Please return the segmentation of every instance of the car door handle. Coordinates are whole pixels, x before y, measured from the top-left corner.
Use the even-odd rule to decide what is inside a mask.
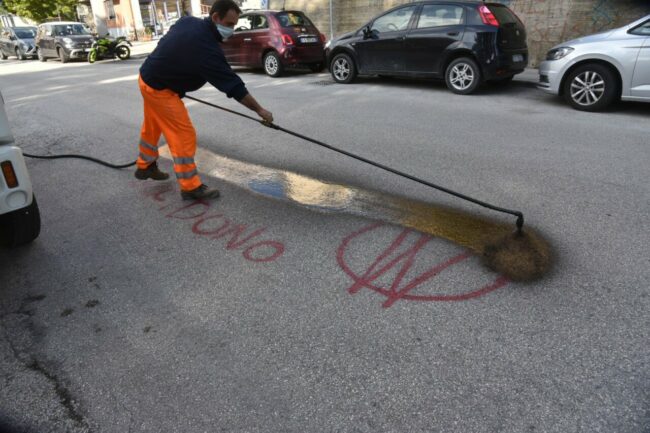
[[[399,41],[404,41],[406,38],[406,36],[399,36],[401,37],[397,37],[396,40]]]
[[[243,38],[244,42],[248,42],[252,41],[252,38],[244,38],[244,40]]]
[[[450,36],[458,36],[459,34],[459,32],[448,32],[447,35]]]

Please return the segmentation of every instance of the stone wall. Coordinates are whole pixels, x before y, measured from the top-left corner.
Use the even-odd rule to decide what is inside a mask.
[[[552,46],[566,40],[621,26],[650,13],[650,0],[499,0],[507,5],[520,17],[527,27],[531,66],[536,66]],[[375,15],[396,5],[411,2],[407,0],[333,0],[333,29],[335,35],[357,29]],[[315,23],[323,33],[330,37],[330,23],[329,0],[269,0],[269,7],[273,9],[281,9],[284,2],[286,9],[302,9]]]

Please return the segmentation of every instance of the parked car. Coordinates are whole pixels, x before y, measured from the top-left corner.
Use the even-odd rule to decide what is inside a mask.
[[[35,41],[37,48],[38,59],[43,62],[50,58],[59,58],[62,63],[66,63],[72,59],[86,59],[91,47],[93,41],[93,37],[89,28],[84,24],[77,22],[47,22],[39,25]]]
[[[36,57],[36,50],[34,40],[37,28],[32,26],[27,26],[25,27],[8,27],[0,29],[0,57],[4,60],[8,58],[8,56],[15,56],[20,60],[24,60],[29,57],[34,58]]]
[[[546,61],[542,62],[539,69],[539,88],[551,94],[562,95],[571,106],[579,110],[588,111],[596,111],[604,109],[617,99],[650,102],[650,14],[632,23],[620,28],[566,42],[552,48],[547,54]]]
[[[454,93],[467,94],[474,92],[483,81],[507,81],[524,70],[528,62],[528,52],[525,26],[509,8],[501,4],[476,1],[451,1],[418,1],[396,7],[374,18],[360,29],[343,35],[329,42],[326,48],[327,60],[331,74],[336,82],[346,84],[352,82],[358,74],[371,75],[444,78],[449,89]]]
[[[14,145],[14,139],[10,129],[4,106],[4,100],[0,92],[0,226],[0,244],[7,246],[16,246],[31,242],[40,234],[40,215],[38,206],[34,196],[28,171],[20,148]]]
[[[305,14],[299,11],[281,11],[260,10],[243,13],[236,25],[234,35],[222,45],[226,58],[231,65],[257,68],[262,67],[269,76],[276,77],[280,76],[286,67],[305,65],[315,72],[321,71],[324,67],[324,45],[326,38],[308,18]]]

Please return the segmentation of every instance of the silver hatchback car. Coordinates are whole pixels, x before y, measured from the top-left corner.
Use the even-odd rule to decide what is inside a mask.
[[[618,99],[650,102],[650,14],[632,23],[620,28],[566,42],[555,47],[548,52],[546,60],[540,64],[538,88],[550,93],[563,96],[570,105],[579,110],[588,111],[600,111]]]

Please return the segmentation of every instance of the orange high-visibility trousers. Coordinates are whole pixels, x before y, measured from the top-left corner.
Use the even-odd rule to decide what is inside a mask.
[[[158,159],[158,143],[161,133],[164,135],[173,158],[175,174],[182,191],[188,191],[197,188],[202,183],[198,174],[194,158],[196,150],[196,133],[184,104],[176,93],[169,89],[157,90],[150,87],[139,77],[139,84],[140,90],[144,100],[144,120],[142,125],[137,163],[138,168],[145,169]]]

